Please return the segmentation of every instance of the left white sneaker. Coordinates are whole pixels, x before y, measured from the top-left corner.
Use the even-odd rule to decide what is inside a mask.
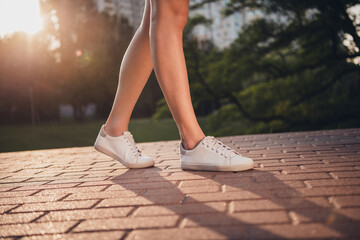
[[[143,168],[150,167],[154,166],[155,162],[152,158],[144,155],[141,152],[137,147],[132,134],[128,131],[123,132],[121,136],[114,137],[107,134],[104,129],[104,125],[102,125],[97,138],[95,142],[94,147],[97,151],[114,158],[125,166],[129,168]]]
[[[220,141],[215,138],[211,136],[206,136],[203,140],[199,142],[197,146],[193,149],[189,150],[184,149],[180,141],[180,150],[181,168],[184,170],[192,170],[215,171],[242,171],[246,170],[253,169],[254,163],[252,159],[243,156],[238,153],[230,148]]]

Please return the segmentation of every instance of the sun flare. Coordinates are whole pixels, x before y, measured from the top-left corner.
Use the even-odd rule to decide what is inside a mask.
[[[25,32],[29,34],[34,34],[42,29],[43,20],[40,15],[40,7],[39,0],[0,0],[0,38],[6,35],[10,35],[15,32],[21,31]]]

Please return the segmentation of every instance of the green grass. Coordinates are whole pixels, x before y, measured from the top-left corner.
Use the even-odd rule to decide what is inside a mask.
[[[94,142],[100,128],[105,121],[106,120],[99,120],[83,123],[74,122],[68,123],[49,123],[33,126],[29,125],[9,126],[0,126],[0,152],[44,149],[70,147],[91,146]],[[134,136],[136,142],[162,141],[167,140],[175,140],[180,139],[176,125],[172,119],[166,119],[155,121],[149,118],[150,119],[131,119],[129,129]],[[198,119],[201,126],[205,126],[205,119]]]

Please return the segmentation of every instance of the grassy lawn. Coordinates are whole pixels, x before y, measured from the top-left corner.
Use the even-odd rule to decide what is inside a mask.
[[[48,123],[35,126],[28,125],[10,126],[0,126],[0,152],[4,152],[43,149],[70,147],[89,146],[93,145],[96,137],[101,126],[106,120],[98,120],[84,123],[73,122],[71,123]],[[134,136],[136,142],[143,142],[167,140],[175,140],[179,139],[178,131],[174,122],[172,119],[165,119],[158,121],[154,121],[151,119],[131,119],[129,129]],[[205,125],[205,119],[198,119],[201,126]]]

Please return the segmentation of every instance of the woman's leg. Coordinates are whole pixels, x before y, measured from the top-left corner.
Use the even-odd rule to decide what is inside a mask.
[[[110,156],[117,153],[120,162],[129,167],[149,167],[154,165],[154,160],[148,157],[139,155],[139,151],[136,147],[130,133],[125,133],[121,136],[115,138],[118,142],[113,141],[111,135],[115,136],[120,135],[127,130],[130,117],[135,104],[146,82],[153,67],[158,81],[179,130],[182,143],[180,150],[181,168],[185,170],[238,171],[252,169],[254,165],[252,159],[244,157],[214,138],[209,136],[205,137],[197,121],[192,105],[182,43],[182,34],[187,20],[189,0],[147,0],[142,25],[136,33],[125,55],[121,66],[118,89],[112,110],[104,129],[102,128],[94,145],[96,149]],[[128,146],[135,152],[129,155]],[[197,146],[198,151],[187,150]],[[124,153],[124,148],[126,157],[121,157]]]
[[[105,124],[105,130],[109,135],[114,136],[122,135],[123,132],[128,130],[128,126],[131,115],[138,98],[146,83],[151,73],[153,66],[150,51],[149,31],[150,21],[150,2],[146,0],[143,18],[140,26],[137,30],[123,58],[120,70],[118,87],[114,102],[109,116]]]
[[[179,130],[180,135],[183,146],[187,149],[193,149],[205,136],[198,123],[194,112],[191,100],[187,72],[184,55],[182,41],[183,28],[185,27],[187,21],[189,6],[189,0],[150,0],[151,4],[150,39],[150,45],[152,60],[156,76],[163,93]]]

